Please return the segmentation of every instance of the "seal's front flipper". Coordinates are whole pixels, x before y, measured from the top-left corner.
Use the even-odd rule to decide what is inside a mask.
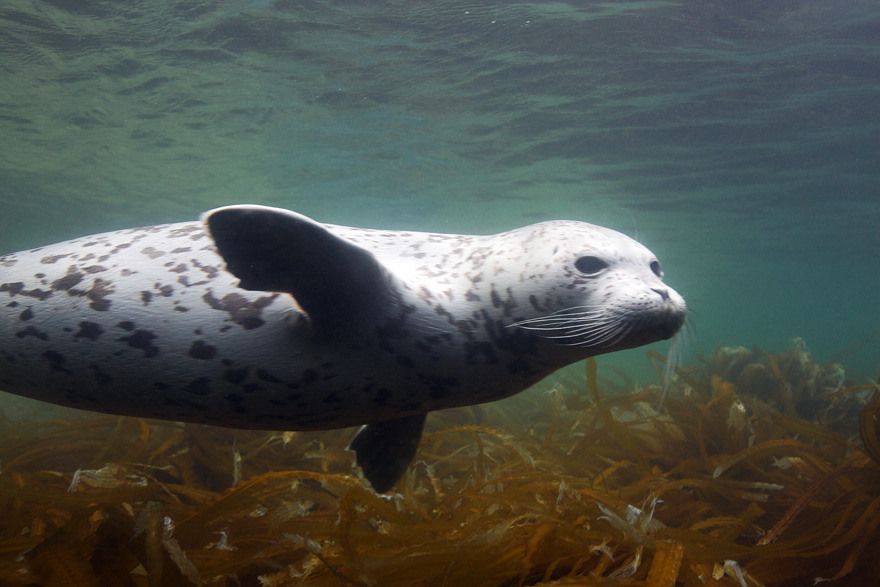
[[[356,460],[366,478],[377,492],[384,493],[391,489],[403,474],[414,456],[418,446],[427,414],[418,414],[402,418],[363,426],[354,437],[348,448],[356,453]]]
[[[251,205],[218,208],[205,213],[202,218],[230,272],[240,279],[239,287],[249,290],[284,292],[291,293],[310,318],[317,333],[325,334],[352,326],[361,317],[368,315],[391,295],[391,276],[372,253],[332,233],[322,225],[307,217],[288,210]]]

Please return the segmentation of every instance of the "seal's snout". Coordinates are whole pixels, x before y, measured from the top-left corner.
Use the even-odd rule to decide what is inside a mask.
[[[664,295],[660,293],[664,306],[665,319],[663,323],[664,332],[663,340],[673,337],[681,328],[684,324],[686,317],[686,304],[683,298],[675,291],[667,289]]]

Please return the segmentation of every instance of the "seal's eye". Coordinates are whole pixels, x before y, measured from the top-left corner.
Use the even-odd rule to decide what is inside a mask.
[[[653,273],[657,276],[662,278],[664,274],[660,264],[656,259],[650,263],[650,268]]]
[[[592,256],[585,256],[578,258],[575,262],[575,266],[580,272],[591,276],[596,275],[608,267],[608,263],[598,257]]]

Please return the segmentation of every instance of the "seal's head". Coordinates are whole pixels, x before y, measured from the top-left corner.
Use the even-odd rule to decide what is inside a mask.
[[[530,292],[529,315],[509,325],[524,330],[555,344],[574,347],[578,355],[587,356],[634,347],[672,337],[681,327],[685,319],[686,305],[682,297],[663,282],[663,270],[656,256],[642,244],[614,230],[581,222],[552,221],[525,228],[535,232],[524,240],[528,243],[519,262],[524,263],[523,275],[543,275],[543,279],[532,279],[530,283],[542,285]]]

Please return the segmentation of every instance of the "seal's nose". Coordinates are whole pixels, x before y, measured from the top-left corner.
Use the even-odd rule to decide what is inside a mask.
[[[669,290],[665,288],[651,288],[652,290],[653,291],[657,293],[664,301],[669,301],[670,299]]]

